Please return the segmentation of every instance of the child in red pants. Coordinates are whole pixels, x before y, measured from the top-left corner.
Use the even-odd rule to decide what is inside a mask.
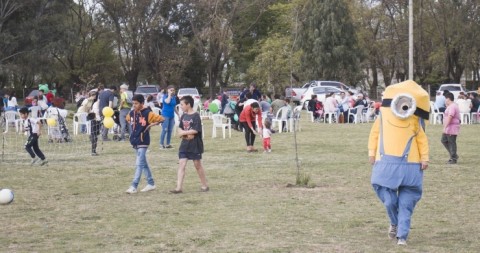
[[[275,131],[271,130],[271,122],[270,120],[266,120],[264,124],[264,126],[262,134],[263,140],[263,144],[264,152],[271,152],[271,136],[274,132]]]

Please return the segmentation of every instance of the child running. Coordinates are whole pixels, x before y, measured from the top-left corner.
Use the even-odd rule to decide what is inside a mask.
[[[41,134],[41,123],[39,119],[33,118],[28,118],[29,110],[25,106],[19,110],[20,116],[23,121],[23,127],[24,131],[29,133],[28,139],[25,145],[25,149],[30,155],[32,159],[31,164],[32,166],[38,162],[39,165],[42,166],[48,163],[48,162],[39,147],[38,140]]]
[[[179,150],[179,164],[177,176],[177,186],[175,190],[171,190],[170,193],[177,194],[183,192],[183,185],[187,160],[192,160],[196,169],[202,185],[200,190],[203,192],[209,191],[206,178],[205,172],[201,162],[202,156],[204,149],[202,138],[202,128],[200,115],[192,109],[195,100],[190,96],[183,96],[180,102],[180,107],[183,113],[180,119],[178,134],[182,139]]]
[[[131,125],[130,143],[136,152],[136,168],[133,180],[130,187],[127,189],[126,193],[130,194],[137,193],[137,187],[141,177],[142,171],[144,171],[148,185],[140,191],[145,192],[156,189],[153,177],[147,162],[146,155],[147,150],[150,143],[150,136],[149,131],[152,126],[157,125],[164,121],[163,117],[152,112],[150,108],[144,106],[144,99],[143,95],[138,94],[133,96],[132,100],[133,104],[133,109],[126,117],[127,122]]]

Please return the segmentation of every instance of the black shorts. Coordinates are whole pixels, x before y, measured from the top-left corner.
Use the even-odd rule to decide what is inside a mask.
[[[185,152],[179,152],[179,159],[184,159],[186,158],[188,160],[200,160],[202,159],[202,155],[201,153]]]

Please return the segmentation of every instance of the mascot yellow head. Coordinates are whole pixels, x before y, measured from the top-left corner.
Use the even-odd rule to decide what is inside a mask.
[[[382,115],[387,115],[391,113],[395,118],[403,121],[412,117],[416,118],[417,117],[424,119],[426,122],[429,118],[430,102],[428,93],[420,86],[415,82],[411,80],[408,80],[401,83],[388,86],[385,90],[381,109]]]
[[[380,110],[380,116],[375,122],[372,128],[369,140],[369,156],[375,156],[378,161],[380,158],[379,150],[381,137],[383,141],[385,154],[398,156],[402,155],[410,138],[416,138],[411,144],[411,148],[408,157],[408,162],[428,161],[428,142],[425,133],[425,121],[428,121],[429,117],[430,102],[428,93],[423,88],[413,81],[409,80],[404,82],[388,86],[385,91]],[[380,133],[382,128],[383,134]]]

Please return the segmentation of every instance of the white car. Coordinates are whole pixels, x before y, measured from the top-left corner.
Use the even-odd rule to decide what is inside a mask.
[[[316,94],[317,96],[317,100],[323,103],[325,103],[327,93],[328,94],[333,93],[337,95],[338,95],[342,92],[346,92],[345,91],[335,87],[324,86],[320,86],[318,87],[311,87],[303,94],[301,99],[300,104],[303,105],[303,108],[307,109],[308,105],[308,103],[311,99],[311,95]],[[337,97],[338,101],[339,97]]]
[[[201,97],[201,96],[196,88],[180,88],[177,93],[178,98],[180,99],[184,96],[189,95],[194,99],[194,104],[196,104],[200,103]]]
[[[464,92],[466,95],[466,91],[464,88],[461,84],[442,84],[439,88],[437,92],[441,92],[443,94],[444,91],[447,90],[451,92],[454,96],[454,100],[457,100],[458,96],[459,96],[460,92]]]

